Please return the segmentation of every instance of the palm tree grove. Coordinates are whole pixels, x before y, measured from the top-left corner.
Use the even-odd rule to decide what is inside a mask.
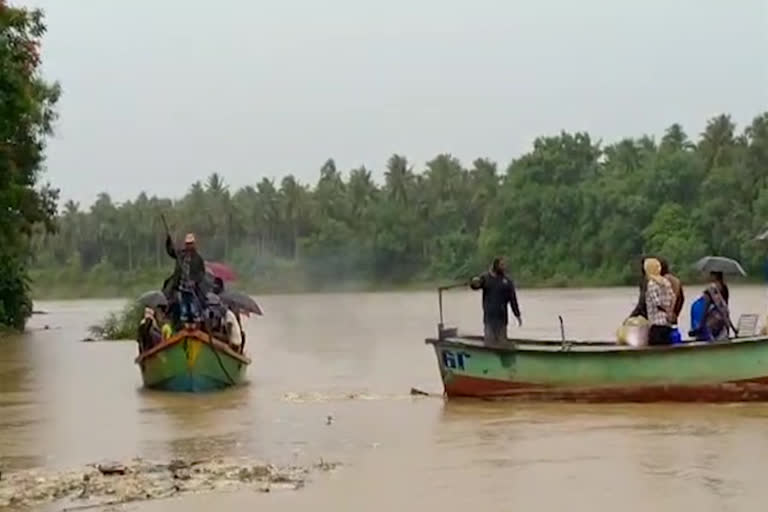
[[[463,279],[484,268],[495,254],[506,255],[513,276],[523,286],[614,285],[636,282],[640,254],[662,253],[682,276],[691,275],[688,266],[704,254],[718,254],[740,259],[752,273],[761,271],[764,249],[754,239],[768,217],[768,113],[762,113],[740,131],[727,114],[711,118],[700,135],[692,140],[678,123],[670,126],[659,140],[646,135],[603,145],[588,133],[561,133],[536,139],[531,150],[504,167],[481,157],[468,166],[449,154],[440,154],[420,168],[399,154],[391,156],[383,173],[363,167],[344,172],[330,159],[322,165],[316,184],[300,183],[290,174],[277,182],[266,178],[236,191],[226,185],[226,170],[218,170],[203,183],[193,182],[181,198],[159,198],[146,191],[132,201],[117,204],[104,192],[87,210],[67,201],[55,219],[56,233],[40,233],[33,238],[32,282],[46,282],[45,293],[52,295],[127,295],[158,284],[169,269],[160,214],[165,214],[177,235],[194,230],[206,259],[229,261],[253,292],[296,291],[349,288],[364,289],[407,286]]]

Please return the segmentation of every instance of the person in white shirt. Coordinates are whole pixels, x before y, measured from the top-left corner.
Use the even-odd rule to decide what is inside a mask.
[[[227,309],[224,323],[229,342],[232,346],[239,347],[242,345],[242,333],[237,316],[231,309]]]

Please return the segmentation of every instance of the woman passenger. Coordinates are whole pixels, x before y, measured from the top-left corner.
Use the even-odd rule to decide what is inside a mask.
[[[717,341],[728,340],[729,328],[735,330],[731,321],[728,303],[729,297],[729,289],[725,283],[721,272],[710,272],[711,282],[704,291],[703,295],[705,300],[705,325],[712,339]]]
[[[673,326],[677,324],[681,312],[683,307],[685,298],[682,284],[679,278],[678,278],[670,272],[668,262],[663,258],[658,258],[661,265],[661,275],[669,282],[672,287],[674,298],[672,310],[672,316],[670,317],[670,321]]]
[[[644,261],[644,269],[647,280],[645,297],[647,316],[650,325],[648,339],[649,345],[665,345],[671,343],[672,329],[670,319],[673,315],[674,293],[670,282],[661,275],[661,263],[656,258],[649,258]]]
[[[641,317],[647,319],[648,317],[646,307],[646,298],[645,300],[647,285],[647,279],[644,267],[645,261],[651,256],[645,256],[640,259],[640,265],[641,277],[639,285],[639,292],[637,304],[628,317]]]

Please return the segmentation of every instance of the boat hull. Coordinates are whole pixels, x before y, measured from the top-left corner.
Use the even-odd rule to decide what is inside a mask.
[[[218,390],[240,384],[244,381],[247,368],[250,362],[248,358],[236,352],[226,344],[215,339],[211,340],[205,333],[198,331],[182,331],[170,339],[139,356],[136,361],[140,369],[144,386],[148,388],[176,392],[205,392]]]
[[[633,348],[604,343],[587,346],[564,346],[558,342],[520,343],[516,346],[488,346],[474,339],[455,337],[446,339],[431,339],[426,342],[434,345],[445,393],[449,397],[499,398],[529,400],[553,400],[631,402],[675,401],[680,402],[721,402],[768,401],[768,337],[713,343],[694,343],[665,347]]]

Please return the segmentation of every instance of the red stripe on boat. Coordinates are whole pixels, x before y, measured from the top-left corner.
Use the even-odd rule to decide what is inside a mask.
[[[618,387],[557,387],[521,382],[487,379],[454,374],[444,381],[445,394],[452,397],[502,398],[524,400],[558,400],[600,402],[656,402],[663,401],[686,402],[727,402],[764,401],[768,400],[768,377],[764,377],[716,384],[686,385],[645,385]]]

